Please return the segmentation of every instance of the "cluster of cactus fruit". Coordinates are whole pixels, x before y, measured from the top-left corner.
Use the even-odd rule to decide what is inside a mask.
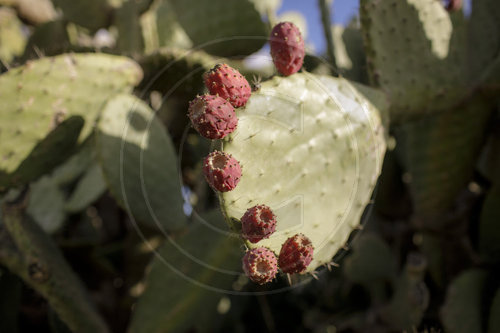
[[[237,128],[238,120],[234,108],[244,107],[251,95],[251,87],[245,77],[237,70],[226,64],[218,64],[203,75],[203,81],[210,94],[198,96],[189,103],[188,115],[194,128],[204,137],[212,140],[223,139]],[[304,234],[296,234],[285,241],[277,259],[275,253],[266,247],[259,247],[248,250],[242,260],[244,273],[253,281],[259,284],[271,282],[276,276],[278,269],[278,263],[282,272],[290,274],[297,273],[303,273],[312,260],[314,249],[310,240]],[[305,53],[304,41],[298,28],[291,22],[281,22],[274,27],[271,33],[270,42],[272,59],[278,71],[286,77],[299,71],[302,67]],[[229,154],[215,150],[204,159],[203,166],[203,172],[208,183],[215,191],[224,192],[233,190],[239,182],[242,176],[242,169],[238,160]],[[257,204],[247,209],[240,221],[241,225],[241,237],[252,243],[256,243],[263,239],[269,238],[276,229],[277,219],[271,208],[263,204]]]

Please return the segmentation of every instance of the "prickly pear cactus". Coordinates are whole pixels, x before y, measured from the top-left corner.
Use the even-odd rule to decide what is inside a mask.
[[[222,209],[233,228],[240,229],[239,220],[248,208],[257,204],[269,205],[277,216],[277,231],[269,238],[255,244],[247,243],[249,248],[265,246],[277,253],[287,238],[297,233],[302,233],[311,239],[314,247],[314,258],[307,271],[312,272],[319,266],[330,263],[335,253],[344,246],[351,231],[359,226],[361,215],[369,201],[380,171],[383,156],[386,148],[380,113],[370,101],[366,99],[354,85],[343,79],[300,73],[287,78],[277,77],[264,83],[258,93],[253,93],[246,106],[236,111],[239,118],[238,128],[222,143],[222,149],[239,160],[243,170],[242,178],[235,190],[221,194]]]
[[[135,62],[123,57],[100,54],[80,54],[76,55],[64,55],[32,61],[21,67],[15,68],[0,76],[0,97],[4,108],[0,116],[0,141],[2,145],[0,149],[0,187],[30,181],[48,170],[63,152],[63,148],[67,150],[72,148],[71,142],[80,142],[88,136],[106,100],[118,93],[128,91],[142,78],[142,72]],[[22,163],[29,158],[29,163]]]
[[[195,48],[202,48],[211,54],[223,56],[240,56],[246,54],[250,54],[259,50],[266,43],[267,32],[258,12],[253,3],[247,0],[234,1],[218,0],[169,0],[176,14],[178,21],[189,37],[193,42]]]
[[[462,70],[465,56],[464,48],[465,42],[463,17],[458,14],[451,16],[443,7],[440,1],[429,0],[386,1],[362,0],[360,4],[360,14],[368,67],[373,83],[380,86],[391,98],[391,115],[396,122],[426,112],[446,109],[461,98],[464,85],[465,75]]]

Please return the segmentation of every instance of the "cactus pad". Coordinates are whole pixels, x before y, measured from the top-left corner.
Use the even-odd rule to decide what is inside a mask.
[[[363,96],[357,88],[345,80],[303,73],[293,75],[287,78],[276,77],[264,83],[258,93],[253,93],[246,106],[237,110],[239,127],[222,142],[222,149],[239,160],[243,170],[241,181],[234,190],[221,195],[222,208],[231,226],[237,230],[241,227],[239,220],[247,209],[257,204],[267,204],[277,216],[276,232],[269,238],[254,244],[246,243],[250,248],[264,246],[278,253],[286,239],[297,233],[302,233],[313,241],[314,259],[307,271],[312,271],[319,266],[330,262],[333,256],[346,242],[351,231],[359,225],[362,212],[369,201],[379,173],[385,149],[384,131],[381,124],[381,115],[371,102]],[[370,92],[374,98],[379,95],[365,87],[364,92]]]
[[[448,289],[445,301],[441,311],[441,319],[447,332],[458,333],[478,333],[483,332],[481,321],[481,306],[483,303],[482,295],[487,277],[487,272],[479,269],[471,269],[462,273],[452,281]]]
[[[263,46],[267,38],[267,32],[258,12],[253,4],[247,0],[234,1],[218,0],[171,0],[170,2],[177,15],[177,19],[191,40],[193,41],[194,47],[201,47],[208,52],[215,55],[226,56],[235,56],[248,55],[257,51]]]
[[[465,57],[463,45],[465,45],[463,17],[452,17],[443,7],[440,1],[427,0],[379,1],[371,0],[362,0],[360,6],[360,10],[368,67],[372,80],[390,95],[392,115],[395,122],[426,111],[441,110],[456,102],[462,95],[465,77],[462,69]]]
[[[0,8],[0,59],[2,62],[9,63],[15,56],[19,56],[23,52],[26,42],[26,40],[23,34],[21,21],[18,19],[14,10],[7,8]]]
[[[181,228],[185,225],[186,219],[182,209],[182,200],[179,175],[177,169],[177,160],[174,148],[165,128],[149,107],[139,99],[129,95],[119,95],[108,102],[104,110],[98,126],[96,141],[99,160],[107,183],[111,193],[117,200],[133,217],[136,221],[162,231]]]
[[[474,166],[484,140],[486,126],[491,114],[490,106],[479,98],[467,104],[456,109],[429,115],[415,121],[408,122],[396,128],[395,132],[397,141],[396,152],[403,167],[406,172],[415,213],[419,215],[430,215],[441,212],[451,206],[459,193],[471,179]]]
[[[29,181],[44,173],[65,150],[70,149],[76,140],[82,141],[89,135],[96,119],[106,100],[118,93],[128,91],[136,84],[142,75],[140,70],[134,62],[126,58],[108,55],[90,54],[80,54],[76,55],[65,55],[29,62],[25,65],[11,70],[0,76],[0,98],[3,104],[3,108],[0,114],[0,141],[2,145],[0,149],[0,187]],[[31,158],[30,163],[22,163],[29,157]]]

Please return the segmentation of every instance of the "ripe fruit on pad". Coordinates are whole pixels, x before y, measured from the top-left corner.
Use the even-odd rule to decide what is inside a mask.
[[[304,40],[297,26],[290,22],[281,22],[274,27],[271,33],[270,39],[271,55],[274,63],[278,71],[283,75],[288,76],[297,72],[302,67],[305,54]]]
[[[313,253],[314,249],[309,238],[302,234],[296,234],[286,240],[281,249],[279,256],[279,266],[283,272],[291,274],[304,272],[313,259]]]
[[[245,105],[251,94],[251,89],[249,83],[239,71],[225,64],[219,64],[203,75],[205,85],[212,95],[218,95],[224,99],[228,100],[235,108]]]
[[[242,237],[248,240],[253,243],[256,243],[262,239],[268,238],[274,232],[276,228],[276,216],[268,206],[264,205],[257,205],[248,209],[245,213],[241,219],[242,229]]]
[[[204,176],[211,187],[215,190],[222,192],[230,191],[236,187],[241,177],[241,168],[239,162],[232,156],[226,153],[218,151],[213,151],[205,158],[203,168]]]
[[[259,247],[250,250],[246,252],[242,260],[243,265],[243,269],[245,273],[249,279],[256,283],[260,284],[264,284],[272,281],[275,277],[277,273],[277,259],[275,255],[272,251],[265,247]]]
[[[233,132],[237,126],[238,120],[233,107],[229,102],[219,96],[209,95],[201,95],[203,96],[198,96],[189,103],[188,115],[194,128],[203,136],[209,139],[220,139]]]

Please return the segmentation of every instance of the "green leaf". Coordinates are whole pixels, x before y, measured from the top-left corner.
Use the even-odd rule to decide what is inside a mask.
[[[181,194],[180,184],[181,180],[177,167],[177,160],[174,148],[165,128],[157,118],[154,113],[144,102],[130,95],[121,95],[109,101],[104,110],[98,128],[96,140],[98,157],[111,193],[117,200],[137,221],[161,230],[169,230],[183,228],[186,224],[186,218],[182,209],[183,200]]]
[[[202,331],[210,331],[209,326],[217,316],[216,309],[217,302],[229,292],[233,292],[232,283],[241,273],[241,252],[237,235],[226,233],[227,227],[222,216],[218,210],[214,210],[195,219],[188,233],[176,239],[169,238],[156,254],[146,281],[146,289],[140,298],[135,308],[129,330],[130,333],[146,332],[150,333],[171,332],[181,332],[191,329]]]

